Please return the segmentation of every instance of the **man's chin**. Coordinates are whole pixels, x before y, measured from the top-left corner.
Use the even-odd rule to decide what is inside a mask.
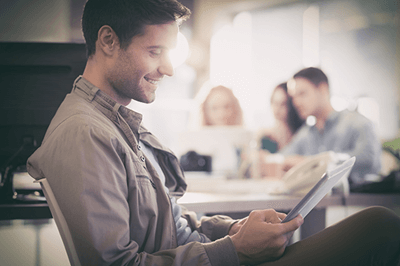
[[[155,100],[155,95],[152,97],[148,97],[144,99],[139,101],[140,102],[147,104],[153,103]]]
[[[143,95],[145,94],[139,95],[137,95],[133,98],[132,99],[138,102],[146,104],[149,104],[155,101],[156,96],[155,93],[150,93],[152,94]]]
[[[149,104],[155,101],[156,97],[155,93],[151,95],[148,97],[148,102],[147,103]]]
[[[155,100],[155,98],[152,99],[145,103],[149,104],[153,103]]]

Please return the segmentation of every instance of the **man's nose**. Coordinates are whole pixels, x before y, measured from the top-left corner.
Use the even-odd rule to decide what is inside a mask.
[[[170,59],[167,55],[166,57],[164,57],[158,70],[160,74],[169,76],[173,76],[174,74],[174,69]]]

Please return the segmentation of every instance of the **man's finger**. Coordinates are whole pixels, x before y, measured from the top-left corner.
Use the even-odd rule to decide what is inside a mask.
[[[284,220],[286,218],[287,214],[283,213],[277,212],[278,216],[281,220]]]
[[[293,231],[294,231],[300,227],[303,224],[304,220],[300,214],[299,215],[290,221],[285,223],[282,223],[283,233],[287,233]]]

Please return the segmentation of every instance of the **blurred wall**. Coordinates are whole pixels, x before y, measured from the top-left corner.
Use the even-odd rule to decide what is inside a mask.
[[[52,42],[66,42],[70,41],[70,31],[71,27],[70,22],[71,12],[69,0],[60,0],[56,1],[52,0],[39,0],[37,1],[21,0],[12,1],[2,0],[0,2],[0,41],[16,41],[20,42],[25,41],[33,41],[37,42],[41,41]]]
[[[248,11],[288,4],[297,2],[299,0],[222,0],[218,1],[212,0],[195,0],[194,6],[193,27],[191,43],[190,43],[192,51],[191,55],[188,59],[188,64],[193,66],[197,72],[197,77],[195,91],[197,92],[201,87],[209,78],[209,65],[210,41],[212,37],[221,27],[227,23],[231,23],[235,15],[243,11]]]

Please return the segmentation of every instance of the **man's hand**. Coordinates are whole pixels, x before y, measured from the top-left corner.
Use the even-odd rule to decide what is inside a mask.
[[[242,219],[232,225],[229,231],[228,235],[231,236],[232,236],[238,232],[243,225],[247,220],[248,217],[246,217]]]
[[[244,220],[242,225],[239,224],[240,228],[238,232],[230,237],[234,244],[241,264],[256,264],[277,259],[282,256],[287,245],[295,230],[300,227],[304,220],[300,215],[294,219],[286,223],[280,223],[286,216],[287,214],[279,213],[271,209],[251,212],[248,218]]]

